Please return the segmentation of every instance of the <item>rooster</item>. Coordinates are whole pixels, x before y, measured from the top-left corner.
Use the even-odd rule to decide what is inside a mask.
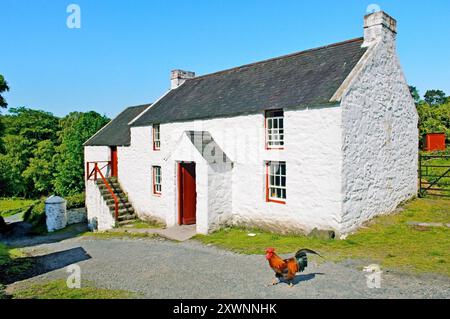
[[[323,258],[321,255],[314,251],[309,249],[302,249],[298,250],[294,257],[287,259],[283,259],[278,256],[275,252],[275,248],[268,248],[266,251],[266,258],[268,261],[270,266],[275,272],[276,278],[273,280],[272,285],[278,284],[282,279],[288,282],[290,287],[294,286],[292,282],[295,279],[296,273],[304,271],[308,264],[307,253],[314,254],[319,256]]]

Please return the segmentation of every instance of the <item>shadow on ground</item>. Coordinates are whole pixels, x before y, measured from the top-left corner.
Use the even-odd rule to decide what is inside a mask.
[[[295,285],[300,284],[298,283],[309,281],[313,279],[318,275],[324,275],[324,273],[311,273],[309,274],[304,274],[296,275],[296,276],[293,281],[292,279],[292,284]],[[289,282],[282,279],[281,279],[280,283],[284,283],[289,284]]]
[[[53,271],[54,270],[60,269],[79,262],[91,259],[91,257],[82,247],[78,247],[67,250],[40,256],[28,257],[15,259],[11,261],[4,267],[0,271],[0,284],[7,285]]]
[[[84,223],[71,225],[62,230],[53,233],[43,234],[33,234],[30,223],[19,221],[8,224],[8,230],[5,234],[0,234],[0,242],[9,246],[17,248],[21,248],[43,244],[49,244],[75,237],[87,231],[88,231],[88,225]]]

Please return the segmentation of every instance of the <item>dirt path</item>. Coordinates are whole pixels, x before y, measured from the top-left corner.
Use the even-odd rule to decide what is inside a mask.
[[[71,263],[76,263],[81,267],[82,279],[94,282],[98,287],[127,290],[138,293],[145,298],[450,298],[450,278],[432,275],[418,276],[383,272],[380,290],[367,288],[365,273],[361,271],[361,265],[354,261],[339,263],[326,263],[318,265],[312,262],[305,272],[298,276],[296,286],[290,289],[284,284],[272,287],[265,287],[274,277],[263,256],[237,254],[211,247],[205,246],[195,241],[176,243],[160,239],[116,239],[102,240],[83,237],[77,237],[58,242],[43,244],[26,248],[27,251],[38,257],[41,264],[41,275],[10,285],[8,291],[12,291],[25,283],[67,278],[66,266]]]

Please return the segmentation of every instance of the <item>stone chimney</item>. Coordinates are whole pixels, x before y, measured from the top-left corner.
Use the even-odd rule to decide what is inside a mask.
[[[175,89],[179,87],[181,85],[188,79],[194,78],[195,76],[195,72],[194,72],[179,70],[178,69],[176,70],[171,71],[171,89]]]
[[[364,42],[363,47],[369,46],[380,41],[395,41],[397,32],[397,21],[386,13],[382,11],[378,11],[367,15],[364,18]]]

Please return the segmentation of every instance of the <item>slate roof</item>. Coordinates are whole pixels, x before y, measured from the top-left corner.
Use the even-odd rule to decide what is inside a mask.
[[[364,54],[367,49],[361,48],[363,37],[347,41],[271,59],[187,80],[183,85],[169,92],[134,122],[131,126],[146,126],[156,123],[164,123],[208,118],[225,117],[257,113],[267,109],[286,108],[324,104],[328,103],[334,94]]]
[[[87,146],[130,146],[130,126],[127,124],[131,121],[152,104],[147,104],[138,106],[128,107],[115,118],[88,140],[84,145]]]
[[[188,137],[192,143],[203,157],[209,164],[226,164],[230,165],[232,162],[225,153],[215,141],[209,131],[185,131],[185,133]]]

